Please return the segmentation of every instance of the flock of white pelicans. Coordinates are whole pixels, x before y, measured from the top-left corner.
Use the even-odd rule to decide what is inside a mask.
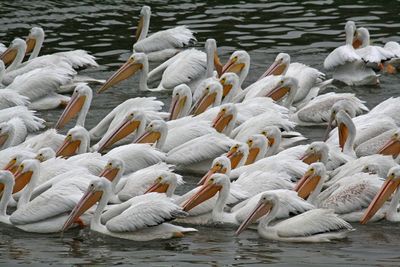
[[[245,51],[235,51],[224,65],[219,61],[215,39],[207,39],[204,52],[194,48],[187,48],[197,40],[186,26],[181,26],[148,35],[151,11],[146,5],[141,10],[136,42],[132,54],[123,66],[105,82],[77,75],[77,69],[98,66],[93,57],[81,50],[39,56],[45,32],[39,27],[32,28],[26,41],[18,38],[1,51],[0,76],[0,165],[0,221],[28,232],[45,233],[63,232],[75,227],[89,226],[92,231],[119,238],[141,241],[182,237],[183,233],[198,231],[187,226],[223,224],[238,226],[237,235],[248,228],[256,229],[262,238],[294,242],[323,242],[346,237],[353,229],[349,222],[399,221],[400,179],[400,97],[391,97],[370,110],[352,93],[324,93],[334,80],[350,85],[377,84],[379,75],[390,75],[396,72],[400,56],[400,44],[391,41],[383,47],[370,45],[368,30],[348,21],[345,27],[346,43],[332,51],[325,60],[324,67],[333,72],[333,78],[325,81],[325,73],[301,63],[291,63],[289,54],[279,53],[272,64],[254,84],[241,88],[250,68],[250,55]],[[89,131],[85,129],[85,118],[91,106],[92,90],[87,84],[103,82],[98,92],[102,92],[135,74],[139,76],[138,91],[173,91],[169,112],[162,112],[163,103],[154,97],[131,98],[116,107]],[[295,131],[295,125],[305,126],[326,125],[327,129],[322,141],[306,144],[301,133]],[[61,106],[66,107],[54,128],[35,134],[45,127],[45,121],[35,115],[33,110],[49,110]],[[203,174],[197,187],[182,195],[174,194],[175,189],[184,183],[183,177],[173,171]],[[56,132],[76,117],[76,124],[65,136]],[[149,72],[149,61],[164,62]],[[149,89],[148,83],[159,85]]]

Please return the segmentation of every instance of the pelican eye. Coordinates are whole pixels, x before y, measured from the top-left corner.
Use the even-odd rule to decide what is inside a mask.
[[[224,108],[223,107],[222,112],[225,112],[227,110]],[[1,129],[0,128],[0,130],[1,130]]]
[[[111,162],[107,164],[109,165],[108,166],[112,167],[113,164]]]
[[[310,171],[313,172],[316,170],[313,168],[311,168]]]
[[[310,150],[314,150],[314,148],[312,147],[310,147]]]
[[[332,113],[335,114],[336,114],[336,110],[333,110]]]
[[[394,137],[398,137],[399,135],[400,134],[396,133],[395,132]],[[1,127],[0,130],[1,132]]]
[[[263,135],[267,135],[267,132],[266,131],[262,131],[261,134]]]
[[[179,93],[178,92],[174,95],[179,96]]]
[[[282,80],[281,79],[280,84],[283,84],[285,82]]]
[[[205,91],[206,89],[206,91],[210,90],[210,89],[209,85],[208,87],[206,87]]]
[[[68,134],[67,137],[72,137],[72,134]]]

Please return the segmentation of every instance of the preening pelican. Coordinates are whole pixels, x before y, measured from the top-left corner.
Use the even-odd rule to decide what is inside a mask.
[[[333,79],[340,81],[348,85],[352,85],[375,84],[379,83],[378,77],[372,68],[368,67],[359,55],[358,55],[353,47],[353,42],[356,31],[356,27],[354,21],[347,21],[345,26],[346,40],[346,44],[335,49],[328,55],[324,61],[324,68],[328,70],[333,70]]]
[[[178,26],[170,29],[159,31],[147,37],[150,24],[151,10],[149,6],[143,6],[140,13],[139,22],[136,31],[136,42],[133,46],[133,50],[136,52],[144,53],[148,55],[150,61],[162,61],[178,53],[181,49],[197,42],[196,38],[194,36],[192,31],[185,26]]]
[[[400,190],[398,189],[400,184],[400,166],[395,166],[389,170],[386,180],[382,186],[380,190],[375,196],[373,200],[364,214],[360,222],[365,225],[385,203],[388,199],[392,196],[390,204],[385,213],[385,218],[389,221],[397,222],[400,221],[400,215],[397,209],[400,199]]]
[[[172,200],[163,194],[155,193],[148,194],[134,198],[114,208],[117,209],[117,214],[104,225],[101,222],[101,214],[106,206],[112,193],[111,182],[107,179],[101,178],[92,181],[89,185],[86,192],[75,207],[63,227],[63,232],[78,218],[81,208],[87,205],[88,200],[100,192],[101,198],[92,218],[90,222],[90,230],[114,237],[138,241],[147,241],[157,239],[168,239],[174,237],[182,237],[184,232],[194,232],[198,230],[191,228],[186,228],[165,223],[178,217],[184,217],[188,213],[182,212],[182,208],[172,202]]]

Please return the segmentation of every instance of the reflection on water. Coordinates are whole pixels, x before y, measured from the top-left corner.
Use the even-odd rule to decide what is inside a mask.
[[[91,233],[87,229],[68,232],[62,239],[57,235],[41,235],[26,233],[7,226],[0,226],[0,264],[51,265],[88,265],[107,264],[129,265],[136,264],[162,266],[226,265],[243,265],[267,263],[298,266],[323,265],[399,265],[398,244],[400,237],[400,228],[397,224],[379,223],[365,226],[355,225],[357,229],[347,241],[329,244],[290,244],[267,241],[259,238],[256,232],[246,231],[239,238],[234,236],[233,229],[226,226],[199,227],[199,232],[180,239],[155,242],[138,243],[110,238]],[[213,37],[217,40],[221,57],[224,61],[234,49],[246,49],[252,57],[250,74],[245,84],[255,81],[280,51],[290,53],[293,61],[298,61],[322,70],[322,61],[330,50],[344,42],[343,28],[346,19],[356,20],[357,25],[369,28],[373,42],[379,45],[388,41],[400,41],[399,1],[358,1],[354,3],[347,1],[253,1],[206,1],[153,1],[150,32],[185,24],[197,33],[198,47],[202,47],[207,37]],[[88,0],[77,1],[0,1],[0,42],[8,43],[16,36],[25,37],[32,26],[42,26],[47,33],[42,54],[81,48],[86,49],[96,56],[101,67],[95,70],[86,70],[86,74],[103,79],[109,77],[131,53],[137,16],[142,5],[150,1],[103,1],[100,5]],[[151,93],[136,92],[137,80],[131,79],[101,95],[95,96],[87,121],[88,128],[92,127],[108,112],[118,104],[131,97],[155,95]],[[399,76],[389,76],[383,75],[380,87],[339,88],[335,91],[356,93],[370,108],[390,96],[398,96]],[[324,130],[315,127],[297,129],[313,140],[320,139]],[[52,126],[62,110],[39,113]],[[194,186],[197,180],[193,177],[185,177],[187,183],[179,192],[185,192]],[[159,93],[157,97],[169,104],[169,93]]]

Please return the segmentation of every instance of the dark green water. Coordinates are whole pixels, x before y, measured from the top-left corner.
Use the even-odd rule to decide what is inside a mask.
[[[400,1],[252,1],[170,1],[166,3],[162,1],[0,1],[0,42],[8,43],[15,37],[25,37],[32,26],[42,26],[47,34],[42,54],[81,48],[87,50],[98,58],[100,69],[85,71],[89,75],[105,80],[130,55],[137,18],[141,6],[145,3],[152,6],[151,32],[185,24],[197,32],[198,46],[202,48],[207,37],[214,37],[217,41],[223,62],[235,49],[246,49],[252,58],[250,73],[245,85],[255,81],[280,51],[290,53],[293,62],[298,61],[323,70],[322,63],[327,54],[344,41],[343,27],[346,20],[351,18],[358,25],[369,28],[374,45],[390,41],[400,41]],[[199,232],[176,240],[138,243],[89,234],[87,230],[67,232],[62,240],[58,235],[41,235],[25,233],[10,227],[0,226],[0,266],[19,265],[115,265],[191,266],[206,265],[223,266],[272,264],[276,265],[315,266],[356,265],[399,266],[400,227],[396,224],[379,223],[365,226],[354,225],[357,229],[346,241],[328,244],[290,244],[261,240],[255,232],[248,231],[235,238],[233,229],[225,227],[211,228],[200,227]],[[102,95],[95,96],[87,121],[88,128],[92,127],[111,109],[128,98],[136,96],[137,80],[131,79]],[[399,96],[400,75],[388,76],[383,74],[380,87],[346,87],[336,90],[342,92],[354,92],[371,107],[391,96]],[[312,140],[321,139],[324,130],[317,128],[300,128],[301,132]],[[57,119],[61,110],[39,113],[52,125]],[[187,183],[179,192],[185,191],[194,186],[196,180],[192,177],[185,177]],[[156,96],[169,104],[169,94],[163,93]],[[140,95],[155,95],[149,93]]]

